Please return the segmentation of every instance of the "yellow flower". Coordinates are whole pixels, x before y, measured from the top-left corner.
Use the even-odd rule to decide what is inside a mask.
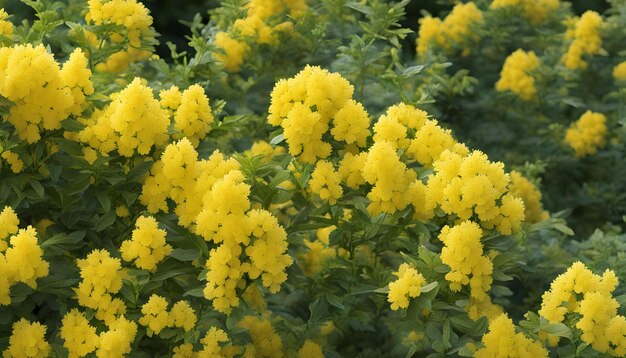
[[[6,251],[7,245],[5,239],[10,235],[14,234],[18,232],[19,219],[16,214],[12,207],[6,205],[0,214],[0,252]]]
[[[465,221],[453,227],[445,226],[440,233],[439,238],[444,244],[441,253],[441,259],[443,263],[450,267],[450,271],[445,276],[446,280],[450,282],[450,289],[454,291],[460,291],[463,286],[470,286],[470,296],[480,301],[487,299],[486,293],[491,289],[493,266],[491,260],[483,254],[483,246],[480,240],[482,237],[483,233],[479,225],[471,221]]]
[[[166,243],[166,231],[158,228],[158,224],[154,217],[141,216],[137,220],[135,229],[133,230],[131,239],[125,241],[121,244],[120,251],[122,258],[126,261],[134,261],[135,267],[151,271],[156,270],[157,264],[163,260],[168,254],[172,252],[172,247]]]
[[[582,56],[589,55],[597,55],[602,51],[602,47],[601,29],[603,25],[603,19],[597,12],[589,10],[585,12],[575,24],[573,31],[567,34],[573,38],[566,52],[563,56],[562,60],[567,68],[572,70],[581,69],[585,69],[588,65]]]
[[[94,250],[84,259],[77,260],[77,264],[80,270],[80,275],[82,279],[75,291],[78,299],[78,303],[82,306],[96,310],[96,318],[102,320],[108,325],[115,321],[117,316],[126,312],[126,308],[123,302],[118,298],[113,298],[112,295],[117,293],[121,289],[123,274],[120,260],[111,257],[108,251],[104,250]]]
[[[203,347],[202,351],[198,352],[198,357],[224,357],[225,349],[219,345],[221,343],[228,342],[229,340],[227,335],[224,331],[220,329],[215,327],[211,327],[200,341]]]
[[[9,346],[3,353],[3,357],[8,358],[28,357],[47,358],[50,351],[50,345],[45,339],[45,335],[47,327],[37,322],[32,323],[23,318],[13,324],[11,336],[9,338]]]
[[[353,189],[358,189],[361,185],[365,184],[365,180],[362,174],[362,170],[365,164],[367,157],[367,153],[363,152],[355,155],[350,153],[346,153],[343,158],[339,163],[338,174],[342,181],[349,187]]]
[[[549,215],[548,212],[543,209],[542,201],[542,195],[538,188],[534,186],[531,182],[520,173],[516,171],[511,171],[510,176],[511,181],[509,188],[509,193],[523,200],[525,211],[525,221],[532,223],[540,222],[547,219]]]
[[[9,16],[9,15],[3,8],[1,9],[0,10],[0,36],[10,36],[13,32],[14,28],[13,24],[9,21],[7,20]]]
[[[96,333],[96,329],[89,325],[89,321],[85,318],[84,314],[77,309],[73,308],[70,312],[66,313],[62,320],[62,325],[60,329],[60,335],[64,342],[64,347],[68,350],[70,358],[74,358],[83,357],[95,350],[99,343],[99,337]]]
[[[417,53],[421,56],[425,54],[432,46],[441,47],[449,53],[454,47],[465,46],[479,38],[471,28],[483,22],[483,14],[472,1],[466,3],[457,3],[444,20],[427,16],[419,20],[420,26],[417,42]]]
[[[363,178],[374,186],[366,197],[371,201],[367,209],[372,215],[376,215],[382,212],[391,213],[404,209],[411,202],[410,191],[410,185],[416,178],[416,172],[408,168],[400,159],[393,144],[387,141],[375,142],[370,148],[362,170]]]
[[[162,107],[167,109],[176,110],[181,102],[182,94],[177,86],[173,86],[168,89],[161,90],[159,93],[160,103]]]
[[[4,253],[7,266],[11,270],[10,281],[24,283],[33,288],[37,287],[36,279],[48,276],[49,263],[42,259],[43,254],[43,250],[38,246],[36,230],[32,226],[28,226],[27,229],[20,229],[18,233],[10,238],[10,246]]]
[[[528,101],[536,99],[537,95],[537,90],[535,84],[535,80],[531,73],[541,64],[539,60],[533,51],[526,52],[520,49],[518,49],[510,55],[506,59],[501,72],[499,81],[496,84],[496,89],[501,92],[509,90],[514,93],[522,99]]]
[[[479,349],[475,352],[474,357],[479,358],[495,357],[505,355],[512,358],[535,357],[549,357],[548,352],[541,343],[527,337],[522,333],[516,333],[513,321],[504,314],[501,315],[489,322],[489,331],[483,336],[482,341],[484,347]]]
[[[577,157],[582,157],[595,154],[597,150],[603,148],[605,144],[605,136],[607,132],[606,118],[603,114],[590,111],[587,111],[575,122],[568,129],[565,136],[565,140],[574,151]]]
[[[421,292],[421,288],[426,282],[425,278],[414,268],[409,265],[410,264],[402,263],[395,274],[399,279],[388,284],[389,286],[388,300],[391,304],[391,309],[395,310],[408,308],[409,304],[409,298],[415,298],[420,296]]]
[[[370,134],[369,127],[370,122],[368,113],[364,109],[363,105],[353,100],[349,100],[335,115],[333,118],[333,127],[330,132],[336,141],[343,141],[348,144],[356,143],[359,147],[363,147],[366,145],[366,141]]]
[[[297,353],[297,358],[323,358],[324,354],[320,345],[308,339],[307,339]]]
[[[532,25],[538,25],[545,21],[549,16],[552,13],[560,7],[560,3],[559,0],[495,0],[491,3],[490,8],[494,9],[506,7],[517,7],[523,10],[524,15]]]
[[[615,66],[612,73],[614,78],[618,81],[626,81],[626,61],[624,61],[619,64]]]
[[[239,327],[248,331],[252,339],[252,346],[248,348],[246,346],[246,351],[251,348],[256,352],[256,356],[265,357],[278,357],[282,356],[283,345],[281,337],[276,333],[271,323],[268,319],[250,315],[245,317],[236,325]]]
[[[89,67],[88,60],[84,53],[81,49],[76,49],[71,53],[67,62],[65,62],[60,72],[60,74],[66,86],[70,89],[74,103],[70,110],[71,113],[75,115],[80,115],[88,106],[85,96],[93,94],[94,88],[91,79],[92,73]]]
[[[100,343],[96,352],[96,356],[99,358],[112,358],[123,357],[131,352],[131,345],[135,338],[137,331],[137,326],[135,322],[127,320],[123,315],[113,321],[108,325],[109,330],[101,333],[100,336]]]
[[[142,306],[141,311],[143,316],[139,318],[139,323],[144,326],[148,327],[151,331],[157,334],[166,327],[170,321],[170,317],[167,311],[168,303],[166,299],[153,293],[146,303]]]
[[[340,184],[341,179],[339,174],[331,163],[324,160],[322,160],[317,162],[314,170],[311,175],[311,178],[308,183],[310,191],[318,195],[322,200],[326,201],[332,205],[336,203],[343,195],[343,190]]]
[[[243,64],[245,55],[250,51],[250,47],[245,43],[235,39],[225,32],[218,32],[215,36],[214,41],[214,45],[221,49],[225,53],[215,53],[214,55],[217,60],[223,63],[226,70],[230,72],[239,72],[242,64]]]
[[[208,98],[205,93],[203,88],[196,84],[191,86],[182,93],[180,100],[180,104],[176,109],[174,116],[174,129],[181,132],[179,137],[183,136],[189,139],[194,146],[198,145],[201,139],[210,131],[211,125],[214,120]]]
[[[5,159],[10,166],[11,170],[14,173],[19,173],[23,170],[24,166],[24,162],[20,159],[18,154],[13,152],[9,150],[3,152],[1,156]]]
[[[184,301],[180,301],[174,304],[169,314],[169,318],[168,327],[176,327],[183,328],[186,333],[195,327],[197,319],[195,312],[188,302]]]

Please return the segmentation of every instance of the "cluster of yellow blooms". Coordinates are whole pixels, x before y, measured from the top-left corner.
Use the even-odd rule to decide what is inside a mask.
[[[142,83],[141,79],[135,78],[127,87],[118,93],[111,95],[112,102],[101,111],[95,111],[90,119],[80,119],[87,126],[78,135],[78,139],[105,155],[116,149],[120,155],[131,157],[137,152],[143,155],[148,154],[153,146],[160,146],[166,143],[168,136],[167,132],[170,122],[168,113],[154,97],[152,90]]]
[[[158,228],[158,224],[154,217],[141,216],[137,220],[135,229],[133,230],[131,239],[122,242],[120,249],[121,256],[126,261],[134,261],[135,267],[151,271],[156,270],[156,266],[160,262],[172,251],[172,247],[165,242],[166,231]]]
[[[560,7],[560,0],[494,0],[489,7],[493,9],[509,7],[516,7],[522,9],[525,16],[531,24],[536,25],[540,24],[546,20],[549,16],[549,15]]]
[[[64,342],[64,346],[68,351],[70,358],[76,358],[83,357],[92,352],[95,351],[99,343],[99,338],[95,328],[91,326],[84,314],[75,308],[66,313],[61,323],[60,335]]]
[[[381,141],[373,144],[370,148],[362,168],[362,174],[364,179],[373,186],[367,196],[370,201],[368,207],[368,211],[374,215],[384,212],[389,213],[404,209],[411,201],[412,196],[410,194],[412,183],[416,182],[417,176],[415,171],[408,168],[401,160],[397,153],[396,149],[390,141]]]
[[[623,61],[614,67],[612,74],[615,79],[619,81],[626,81],[626,61]]]
[[[588,55],[598,55],[602,50],[602,44],[601,29],[603,25],[603,19],[596,11],[586,11],[574,25],[574,28],[567,31],[565,35],[566,40],[572,40],[568,48],[562,59],[563,62],[568,69],[576,70],[577,69],[585,69],[588,65],[583,56]]]
[[[214,327],[210,327],[206,334],[200,341],[204,348],[198,352],[194,352],[192,343],[186,343],[176,347],[173,350],[173,358],[184,358],[207,357],[220,357],[229,358],[241,353],[241,347],[232,345],[220,346],[220,343],[224,343],[229,342],[228,334],[221,329]]]
[[[576,312],[581,316],[576,325],[582,332],[581,339],[599,352],[618,357],[626,356],[626,317],[617,314],[618,302],[611,296],[618,283],[618,279],[613,271],[607,269],[602,276],[593,274],[582,262],[576,262],[563,274],[559,276],[553,281],[549,290],[543,294],[541,307],[539,314],[551,323],[563,322],[567,314]],[[560,337],[546,333],[545,336],[553,347],[558,343]]]
[[[307,163],[313,163],[319,158],[323,159],[329,156],[332,150],[332,145],[323,138],[328,131],[332,120],[333,129],[329,132],[335,140],[360,146],[365,146],[369,131],[369,116],[362,106],[352,99],[354,88],[349,82],[336,73],[331,73],[316,66],[308,66],[292,78],[277,82],[272,92],[268,120],[272,126],[282,126],[288,146],[289,153]]]
[[[462,47],[473,41],[475,41],[478,37],[471,27],[481,24],[483,20],[483,13],[472,1],[465,3],[457,3],[452,10],[443,20],[429,16],[422,17],[419,21],[420,25],[417,42],[417,51],[418,55],[423,55],[434,46],[440,47],[447,51],[451,50],[458,46]]]
[[[9,14],[2,8],[0,10],[0,36],[9,36],[13,34],[14,28],[12,22],[8,21]]]
[[[91,95],[94,90],[90,79],[91,73],[87,66],[87,60],[82,50],[76,49],[62,68],[54,59],[52,54],[48,53],[43,45],[34,46],[27,44],[0,48],[0,94],[13,103],[7,115],[2,118],[13,125],[20,139],[33,143],[39,141],[43,130],[53,130],[61,128],[61,122],[71,115],[80,115],[86,104],[84,95]]]
[[[293,19],[303,14],[307,9],[306,0],[251,0],[245,4],[247,12],[244,18],[238,19],[234,22],[229,32],[220,31],[215,35],[214,44],[221,49],[224,53],[216,53],[215,56],[229,72],[239,72],[247,54],[250,50],[250,44],[276,45],[279,39],[279,34],[293,30],[293,22],[288,19],[286,15]],[[283,18],[287,21],[277,23],[276,18]]]
[[[207,285],[204,293],[206,298],[212,300],[215,310],[229,314],[232,308],[240,305],[236,290],[245,288],[244,273],[252,280],[261,278],[263,285],[271,292],[277,292],[286,278],[285,268],[293,262],[287,253],[287,235],[274,216],[266,210],[251,210],[251,205],[249,200],[250,186],[244,182],[244,176],[239,170],[239,164],[232,158],[227,160],[216,150],[208,160],[197,161],[198,155],[189,140],[183,139],[178,142],[167,146],[160,160],[154,164],[150,175],[145,181],[140,200],[152,213],[168,210],[167,199],[172,199],[176,205],[175,211],[179,218],[180,224],[191,229],[206,240],[213,242],[219,246],[211,250],[207,265]]]
[[[395,281],[389,283],[389,287],[388,300],[391,304],[391,309],[394,310],[408,308],[409,304],[409,298],[415,298],[420,296],[421,292],[421,288],[426,282],[425,278],[414,268],[407,263],[403,263],[394,274],[399,278]]]
[[[455,215],[461,220],[467,220],[476,215],[482,227],[489,229],[495,228],[501,233],[507,235],[519,231],[524,217],[524,204],[522,200],[507,192],[510,181],[509,175],[504,172],[504,165],[499,162],[495,163],[489,161],[486,155],[478,151],[463,155],[446,150],[434,164],[435,174],[429,178],[427,189],[427,202],[436,203],[449,215]]]
[[[149,10],[141,3],[135,0],[88,0],[89,9],[85,16],[86,23],[97,25],[104,25],[111,24],[123,26],[126,30],[124,34],[115,33],[106,38],[100,40],[96,39],[94,33],[88,33],[93,37],[92,42],[96,45],[100,42],[106,40],[116,44],[124,44],[127,40],[127,49],[112,54],[105,62],[97,64],[96,69],[100,71],[118,73],[127,69],[131,63],[143,60],[150,56],[152,52],[141,49],[141,40],[155,37],[150,28],[154,19],[149,15]]]
[[[149,328],[152,332],[159,334],[165,327],[175,327],[182,328],[186,332],[190,331],[195,325],[197,318],[193,309],[186,301],[179,301],[173,306],[170,312],[167,311],[168,303],[166,299],[157,295],[153,294],[146,303],[142,306],[141,311],[143,316],[139,318],[139,323]]]
[[[542,199],[542,195],[539,189],[531,182],[520,173],[516,171],[510,171],[510,180],[509,193],[523,200],[525,211],[525,222],[535,223],[546,220],[549,217],[549,213],[543,209]]]
[[[126,312],[126,307],[120,298],[112,298],[114,294],[118,293],[122,286],[123,273],[120,260],[111,257],[108,251],[103,249],[93,251],[84,259],[77,260],[77,264],[80,270],[80,275],[82,279],[75,291],[80,305],[92,309],[96,311],[96,318],[105,322],[109,327],[118,317]]]
[[[11,286],[19,282],[23,283],[32,288],[37,288],[36,279],[48,276],[49,264],[42,259],[43,251],[38,245],[37,240],[37,232],[31,225],[24,229],[18,229],[19,219],[11,207],[6,206],[0,214],[0,305],[8,305],[11,303],[10,290]]]
[[[131,350],[131,345],[135,338],[137,331],[137,326],[135,322],[127,320],[123,315],[107,323],[108,330],[102,332],[98,335],[95,328],[89,324],[89,320],[85,316],[85,314],[76,309],[72,309],[62,318],[62,325],[60,329],[60,335],[64,342],[63,345],[68,351],[68,357],[73,358],[84,357],[95,351],[96,357],[108,358],[125,357]]]
[[[45,340],[46,326],[36,322],[32,323],[23,318],[13,324],[11,336],[9,338],[9,346],[3,353],[3,357],[8,358],[16,358],[25,357],[44,358],[48,357],[50,350],[50,344]]]
[[[317,163],[308,183],[310,191],[318,195],[322,200],[326,201],[332,205],[336,203],[338,199],[342,197],[343,193],[343,190],[340,184],[341,180],[340,174],[335,169],[332,163],[324,160],[317,161]]]
[[[537,91],[534,78],[531,73],[540,65],[540,61],[533,51],[526,52],[520,49],[518,49],[506,58],[500,76],[500,78],[496,84],[497,91],[504,91],[509,90],[514,93],[522,99],[528,101],[537,98]]]
[[[491,259],[484,255],[481,240],[483,233],[479,225],[471,221],[465,221],[453,227],[445,226],[440,233],[439,238],[444,244],[441,254],[441,259],[443,263],[450,267],[450,271],[445,275],[445,279],[450,283],[450,289],[453,291],[460,291],[463,286],[470,286],[470,297],[472,300],[472,307],[484,302],[491,302],[487,292],[491,289],[493,266]]]
[[[205,93],[203,88],[198,84],[194,84],[181,93],[180,89],[176,86],[163,90],[159,94],[161,106],[165,109],[172,110],[174,119],[174,129],[179,132],[173,136],[177,139],[187,138],[196,148],[200,140],[210,131],[214,118],[209,104],[209,100]]]
[[[607,131],[606,118],[603,114],[590,111],[586,111],[579,119],[570,126],[566,132],[565,140],[574,151],[577,157],[582,157],[595,154],[599,148],[605,147],[605,138]]]
[[[513,322],[506,314],[502,314],[490,321],[489,326],[489,331],[482,338],[483,347],[474,352],[474,357],[479,358],[504,357],[519,358],[542,357],[548,358],[548,353],[541,343],[527,337],[522,333],[516,333]]]
[[[258,357],[269,357],[278,358],[283,356],[283,344],[280,335],[277,334],[272,325],[269,319],[256,316],[248,315],[238,322],[237,326],[248,331],[252,339],[252,343],[245,346],[243,357],[247,358]]]
[[[6,161],[10,166],[12,172],[17,174],[18,173],[22,171],[24,167],[24,163],[20,158],[18,154],[9,150],[5,150],[7,151],[2,152],[1,157],[6,160]]]
[[[297,353],[297,358],[323,358],[325,357],[321,348],[320,345],[308,339],[307,339]]]

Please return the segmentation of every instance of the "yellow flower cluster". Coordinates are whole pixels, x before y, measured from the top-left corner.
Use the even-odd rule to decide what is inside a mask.
[[[426,195],[426,201],[429,206],[439,205],[448,215],[455,215],[461,220],[467,220],[476,215],[482,227],[489,229],[495,228],[502,234],[507,235],[519,231],[524,217],[524,205],[522,200],[507,192],[510,180],[509,175],[504,172],[504,165],[499,162],[490,162],[484,153],[477,151],[463,155],[446,150],[434,164],[435,174],[429,177]]]
[[[365,180],[363,177],[362,170],[367,159],[367,152],[363,152],[358,154],[345,153],[339,164],[338,173],[341,179],[349,188],[358,189],[360,185],[365,184]]]
[[[157,264],[163,260],[166,256],[172,252],[172,247],[166,243],[166,231],[158,228],[158,223],[154,217],[141,216],[137,220],[135,229],[133,230],[131,239],[122,242],[120,249],[121,256],[126,261],[134,261],[135,267],[151,271],[156,270]]]
[[[388,141],[381,141],[373,144],[368,151],[366,159],[362,169],[363,178],[369,183],[374,186],[366,196],[371,201],[368,206],[368,210],[371,214],[376,215],[382,212],[391,213],[404,209],[407,205],[411,203],[411,184],[416,181],[417,176],[415,171],[406,167],[398,155],[393,143]]]
[[[68,358],[76,358],[83,357],[96,350],[96,348],[99,344],[99,337],[96,332],[96,329],[90,325],[84,314],[77,309],[74,308],[63,317],[62,321],[62,325],[60,329],[60,335],[64,342],[64,346],[68,351]]]
[[[13,33],[14,27],[12,23],[13,22],[8,21],[9,14],[2,8],[0,8],[0,36],[9,36]]]
[[[409,298],[415,298],[420,296],[421,292],[421,288],[426,282],[425,278],[414,268],[406,263],[404,263],[399,266],[398,271],[393,274],[399,278],[395,281],[389,283],[388,301],[391,303],[391,309],[395,310],[408,308],[409,304]]]
[[[173,305],[171,310],[168,312],[168,301],[163,297],[153,294],[146,303],[142,306],[141,311],[143,315],[138,319],[140,324],[147,327],[154,333],[159,334],[165,327],[182,328],[186,333],[194,328],[197,320],[195,312],[188,302],[184,301],[180,301]]]
[[[324,354],[320,345],[308,339],[307,339],[297,353],[297,358],[324,358]]]
[[[332,150],[331,144],[325,140],[324,136],[328,131],[332,121],[333,127],[330,131],[333,138],[337,141],[364,146],[369,135],[369,118],[367,113],[361,105],[352,99],[354,88],[349,82],[336,73],[331,73],[316,66],[308,66],[299,73],[295,77],[277,82],[271,94],[271,103],[269,110],[268,122],[274,126],[282,126],[288,146],[289,153],[304,162],[313,163],[319,158],[323,159],[329,156]]]
[[[259,141],[255,141],[252,145],[250,149],[245,152],[245,154],[251,157],[260,156],[267,162],[271,160],[273,156],[287,152],[286,151],[285,147],[279,146],[274,147],[266,141],[261,140]]]
[[[107,72],[118,73],[127,69],[131,63],[143,60],[150,56],[151,52],[140,49],[142,39],[155,37],[150,30],[153,20],[149,14],[149,10],[141,3],[134,0],[88,0],[89,9],[85,16],[86,21],[95,25],[102,25],[111,24],[120,25],[124,27],[126,31],[124,35],[116,33],[102,40],[109,40],[116,44],[120,44],[128,42],[128,47],[124,50],[113,54],[103,63],[97,65],[97,70]]]
[[[220,346],[220,343],[225,343],[230,341],[225,331],[215,327],[211,327],[200,341],[203,345],[203,349],[197,353],[198,357],[232,357],[236,354],[240,353],[239,347],[233,346]],[[187,356],[179,355],[181,357],[196,357],[193,353],[193,346],[189,345],[186,349],[191,354]]]
[[[43,45],[33,46],[28,44],[0,48],[0,94],[13,103],[7,116],[2,117],[14,126],[20,139],[33,143],[39,141],[43,130],[53,130],[61,128],[61,122],[71,115],[79,115],[85,107],[85,96],[94,93],[90,78],[91,73],[87,67],[87,61],[80,48],[74,51],[62,69]]]
[[[538,25],[545,21],[549,16],[549,15],[560,7],[560,0],[495,0],[491,3],[490,8],[494,9],[506,7],[516,7],[522,10],[524,15],[532,25]]]
[[[595,154],[597,150],[604,147],[605,143],[605,138],[607,131],[606,118],[603,114],[590,111],[587,111],[575,122],[566,130],[565,140],[574,151],[577,157],[582,157]]]
[[[537,95],[537,91],[534,78],[532,72],[540,65],[540,61],[533,51],[526,52],[520,49],[518,49],[510,55],[506,59],[500,74],[500,78],[496,84],[496,89],[501,92],[509,90],[522,99],[528,101],[536,99]]]
[[[419,20],[420,26],[417,42],[417,53],[421,56],[425,54],[433,46],[442,47],[445,51],[450,51],[456,47],[465,47],[470,43],[478,39],[478,35],[472,30],[472,27],[481,24],[483,20],[483,12],[471,1],[467,3],[460,3],[456,4],[450,13],[443,20],[429,16],[425,16]]]
[[[127,354],[131,352],[131,345],[134,340],[137,333],[137,326],[135,322],[127,320],[123,315],[113,321],[108,326],[109,330],[100,334],[100,342],[95,355],[99,358],[117,358],[126,356]]]
[[[626,81],[626,61],[624,61],[614,67],[612,74],[614,78],[618,81]]]
[[[13,324],[12,329],[12,333],[9,339],[9,346],[3,353],[3,358],[16,358],[25,357],[44,358],[48,357],[50,350],[50,345],[45,339],[45,335],[47,327],[37,322],[32,323],[23,318]]]
[[[198,154],[189,140],[185,138],[178,142],[168,145],[162,155],[161,160],[154,163],[151,169],[151,174],[145,181],[139,198],[142,204],[146,205],[149,212],[154,213],[161,211],[168,212],[167,199],[171,199],[176,205],[175,212],[179,219],[179,224],[185,227],[190,227],[202,209],[204,195],[217,181],[228,173],[239,168],[238,163],[232,158],[226,159],[219,151],[215,151],[207,160],[198,160]]]
[[[617,314],[618,302],[611,296],[618,283],[618,279],[613,271],[608,270],[601,276],[593,274],[582,262],[575,262],[565,273],[558,276],[552,283],[550,289],[543,294],[541,307],[539,314],[552,323],[564,322],[567,313],[577,313],[581,316],[576,325],[582,332],[581,339],[598,351],[618,357],[626,356],[626,318]],[[550,345],[558,345],[559,337],[547,334]]]
[[[252,280],[261,278],[263,285],[273,292],[277,292],[286,278],[285,268],[291,264],[292,260],[287,254],[287,235],[274,216],[266,210],[250,210],[250,186],[244,182],[244,175],[238,170],[240,165],[233,159],[226,160],[222,154],[215,151],[208,160],[197,161],[198,155],[189,140],[185,139],[167,146],[160,160],[152,166],[151,176],[146,179],[139,199],[152,213],[168,210],[167,199],[172,199],[176,205],[175,211],[181,225],[188,227],[208,241],[212,241],[220,246],[212,250],[207,261],[207,285],[204,292],[206,298],[212,300],[215,309],[227,314],[240,303],[236,290],[245,288],[244,273]]]
[[[86,127],[78,135],[79,140],[90,145],[104,155],[116,149],[120,155],[131,157],[137,152],[143,155],[148,154],[153,146],[161,146],[168,140],[167,130],[170,123],[168,114],[154,97],[152,90],[141,82],[140,78],[135,78],[127,87],[118,93],[111,95],[112,101],[103,111],[95,111],[93,116],[89,119],[82,119]]]
[[[343,194],[343,190],[340,184],[341,180],[340,174],[335,169],[332,163],[324,160],[317,161],[317,163],[308,183],[310,191],[318,195],[323,200],[328,202],[329,204],[334,205]]]
[[[252,339],[252,343],[245,346],[245,351],[243,357],[247,358],[258,357],[274,357],[276,358],[283,357],[283,346],[281,338],[275,331],[269,319],[250,315],[245,317],[236,325],[240,328],[247,330]]]
[[[460,291],[463,286],[470,286],[470,296],[478,301],[482,301],[489,300],[487,293],[490,289],[493,281],[492,277],[493,267],[491,260],[483,252],[483,246],[481,240],[483,233],[479,225],[471,221],[465,221],[453,227],[445,226],[440,233],[439,238],[444,244],[441,253],[441,259],[443,263],[450,267],[450,271],[445,276],[446,280],[450,282],[450,289],[453,291]]]
[[[176,96],[171,93],[164,100],[161,96],[161,104],[167,103],[167,107],[175,109],[174,116],[174,129],[181,132],[174,137],[180,138],[185,137],[196,147],[204,136],[210,131],[214,118],[211,112],[211,108],[209,104],[209,100],[204,90],[200,85],[196,84],[187,88],[180,96],[178,103],[174,102]]]
[[[142,306],[141,311],[143,316],[139,318],[139,323],[144,326],[148,327],[151,331],[157,334],[160,333],[163,328],[167,327],[170,320],[167,310],[168,306],[168,303],[166,299],[153,293],[146,303]]]
[[[21,282],[33,288],[37,287],[37,279],[48,275],[49,264],[42,259],[43,251],[38,245],[37,240],[37,232],[31,225],[24,229],[18,229],[19,219],[11,207],[6,206],[0,214],[0,305],[7,305],[11,304],[10,289],[15,283]]]
[[[92,309],[96,311],[96,318],[103,321],[110,327],[112,323],[116,321],[117,316],[125,313],[126,307],[120,298],[112,298],[121,289],[123,274],[120,260],[110,256],[109,252],[104,250],[94,250],[84,259],[77,260],[77,264],[80,270],[80,275],[82,279],[75,291],[80,305]]]
[[[535,223],[546,220],[549,216],[548,212],[543,209],[542,199],[542,195],[538,188],[520,173],[516,171],[510,171],[510,180],[509,193],[515,197],[520,198],[524,202],[525,214],[525,222]]]
[[[479,358],[504,357],[516,358],[549,357],[548,352],[541,343],[527,337],[522,333],[516,333],[513,322],[506,314],[502,314],[489,322],[489,330],[482,338],[482,342],[485,347],[479,349],[474,353],[474,357]]]
[[[24,163],[20,158],[18,154],[13,152],[9,150],[2,152],[1,157],[6,160],[6,161],[10,166],[12,172],[17,174],[21,172],[22,171],[24,167]]]
[[[219,31],[215,36],[214,44],[221,49],[224,53],[216,53],[215,58],[224,64],[225,68],[231,72],[239,72],[247,54],[250,50],[249,44],[255,44],[276,45],[279,39],[279,33],[292,31],[293,21],[288,21],[287,14],[291,19],[296,18],[306,11],[307,5],[305,0],[251,0],[245,5],[247,12],[245,17],[235,21],[230,32]],[[283,17],[286,21],[278,23],[274,20]]]
[[[597,55],[602,51],[602,47],[601,29],[603,25],[603,20],[600,14],[594,11],[586,11],[575,24],[574,28],[565,35],[566,39],[572,39],[566,52],[563,57],[562,60],[566,67],[573,70],[580,69],[585,69],[588,65],[583,56],[588,55]]]
[[[330,244],[330,235],[337,227],[333,225],[328,227],[317,229],[315,233],[315,237],[310,240],[307,239],[303,240],[304,244],[308,249],[308,252],[298,254],[298,260],[305,275],[312,275],[321,271],[325,262],[332,257],[341,256],[347,254],[343,248],[339,248]]]

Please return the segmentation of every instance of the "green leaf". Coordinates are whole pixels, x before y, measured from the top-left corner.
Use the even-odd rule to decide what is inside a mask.
[[[571,340],[572,336],[572,334],[571,329],[564,324],[562,323],[553,323],[542,327],[541,330],[547,333],[555,335],[561,337],[567,338]]]
[[[436,281],[429,284],[425,285],[421,287],[421,291],[422,293],[426,293],[431,291],[437,287],[438,286],[438,282]]]
[[[186,262],[195,260],[201,257],[201,252],[199,250],[195,249],[185,249],[178,248],[171,251],[173,252],[168,255],[179,261],[181,261]]]
[[[113,211],[109,211],[103,215],[96,221],[95,226],[95,230],[98,232],[102,231],[113,224],[116,220],[116,216],[114,212]]]

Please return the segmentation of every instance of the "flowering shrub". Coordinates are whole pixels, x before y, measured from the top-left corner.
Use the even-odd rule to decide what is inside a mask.
[[[153,22],[160,14],[136,0],[22,1],[36,13],[34,19],[0,10],[0,350],[5,357],[337,357],[426,356],[593,357],[626,355],[626,289],[618,284],[626,275],[626,207],[625,52],[626,1],[614,0],[606,14],[586,9],[578,17],[565,1],[463,1],[417,18],[408,1],[226,0],[211,8],[208,22],[199,14],[189,22],[188,48],[168,43],[169,55],[155,49],[160,39]]]

